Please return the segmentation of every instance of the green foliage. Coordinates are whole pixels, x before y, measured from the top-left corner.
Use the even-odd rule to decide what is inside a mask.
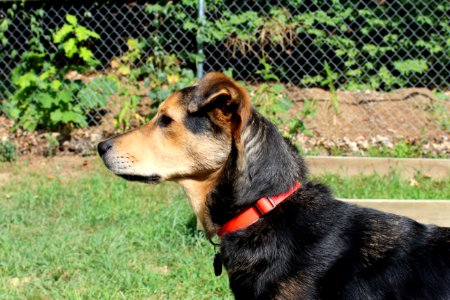
[[[429,111],[431,111],[434,120],[438,122],[442,130],[447,131],[445,132],[450,132],[450,113],[448,108],[450,107],[450,96],[442,92],[434,91],[436,99],[428,108]]]
[[[308,129],[304,121],[308,117],[313,117],[316,113],[316,102],[305,100],[303,109],[299,113],[297,118],[293,119],[286,123],[286,117],[291,109],[295,106],[291,99],[289,99],[285,86],[277,83],[263,83],[255,87],[249,87],[249,93],[252,99],[252,103],[258,110],[262,114],[277,126],[286,137],[293,137],[297,132],[302,132],[312,137],[313,132]]]
[[[428,70],[427,62],[425,60],[415,59],[416,60],[410,59],[406,59],[408,60],[400,61],[395,61],[393,62],[394,68],[398,71],[403,75],[409,75],[414,72],[418,73],[422,73]]]
[[[119,129],[120,132],[124,132],[128,130],[132,127],[131,122],[132,118],[137,119],[141,122],[145,121],[137,112],[138,105],[140,100],[140,97],[132,93],[130,89],[124,86],[123,86],[118,96],[125,100],[122,105],[119,112],[115,117],[115,127]]]
[[[106,94],[95,93],[91,86],[79,80],[70,80],[65,77],[69,71],[83,71],[97,64],[91,52],[86,46],[90,38],[96,38],[100,36],[77,24],[77,18],[71,15],[66,15],[67,23],[53,34],[53,42],[58,45],[58,51],[52,52],[45,49],[44,44],[48,43],[50,38],[43,32],[36,19],[36,15],[40,15],[43,11],[37,10],[35,14],[30,14],[30,25],[34,35],[29,41],[29,50],[23,53],[19,62],[12,72],[11,80],[17,89],[4,105],[5,112],[16,121],[16,125],[33,132],[38,127],[53,130],[76,125],[87,126],[86,114],[88,110],[97,108],[106,105]],[[64,61],[64,66],[59,65],[60,56]]]
[[[252,103],[258,110],[262,114],[279,127],[281,128],[284,123],[284,117],[292,106],[292,102],[287,96],[287,94],[284,85],[278,84],[262,83],[255,88],[250,86],[249,88],[250,90],[249,92],[252,99]]]
[[[309,99],[304,99],[303,102],[304,102],[304,106],[298,115],[298,118],[296,119],[291,120],[288,124],[289,131],[289,136],[293,137],[296,134],[300,132],[304,133],[309,136],[313,136],[315,134],[306,126],[305,121],[305,119],[309,117],[313,117],[316,115],[317,111],[317,101],[313,100],[314,101],[307,100]]]
[[[272,68],[273,70],[273,66],[266,62],[266,59],[262,58],[264,59],[260,59],[260,63],[263,67],[264,68],[257,71],[256,70],[256,74],[258,74],[266,81],[279,81],[279,77],[274,74]]]
[[[329,88],[330,84],[327,79],[332,71],[334,75],[334,85],[336,89],[348,89],[352,90],[377,89],[388,90],[414,84],[420,78],[421,82],[426,82],[430,78],[424,74],[431,70],[438,73],[447,71],[450,28],[447,15],[450,5],[445,1],[430,11],[427,2],[414,2],[414,6],[408,5],[408,14],[399,13],[406,5],[404,1],[388,4],[381,4],[376,1],[356,3],[350,6],[342,1],[298,1],[294,4],[281,1],[279,4],[266,6],[257,2],[230,9],[229,4],[223,1],[211,1],[206,4],[206,10],[211,17],[199,23],[194,14],[186,13],[197,9],[196,1],[189,0],[177,2],[159,1],[146,7],[147,12],[155,16],[155,22],[159,26],[168,19],[177,27],[181,27],[185,34],[191,34],[197,38],[197,42],[206,46],[222,44],[232,56],[251,58],[255,55],[266,60],[270,54],[270,49],[275,49],[276,59],[289,58],[292,48],[304,53],[314,52],[314,60],[325,62],[304,73],[288,73],[282,68],[277,68],[271,73],[283,81],[290,80],[292,76],[299,76],[302,84],[320,86]],[[151,40],[156,40],[164,35],[163,31],[156,30]],[[199,58],[193,53],[180,53],[176,54],[188,58]],[[264,80],[264,68],[258,72]],[[445,86],[446,82],[437,82]]]
[[[160,103],[165,100],[168,96],[178,90],[191,85],[195,82],[196,78],[192,70],[180,67],[177,62],[177,61],[173,55],[161,57],[163,58],[150,57],[147,63],[148,70],[153,70],[155,72],[149,73],[151,92],[150,90],[149,96],[153,101],[153,112],[149,115],[150,119],[156,112],[156,110]],[[160,59],[166,62],[162,65],[160,65],[156,62]]]
[[[322,82],[322,85],[327,86],[331,92],[331,96],[329,105],[333,110],[335,114],[339,114],[339,100],[337,96],[337,92],[335,87],[335,83],[338,77],[337,73],[332,71],[331,68],[327,62],[324,63],[324,68],[326,75],[326,76]]]
[[[4,48],[5,47],[9,44],[9,41],[5,34],[8,30],[12,18],[14,18],[15,12],[16,7],[17,9],[17,4],[13,4],[12,7],[6,10],[6,14],[2,14],[0,17],[0,46]],[[5,55],[2,50],[0,53],[0,57],[4,55]]]
[[[16,148],[16,146],[11,142],[7,140],[2,141],[1,139],[0,142],[0,162],[12,162],[17,160],[18,154]]]
[[[93,39],[100,39],[99,35],[83,26],[79,25],[76,17],[69,14],[65,16],[68,23],[65,24],[53,34],[53,42],[57,45],[59,50],[65,54],[65,58],[79,63],[73,65],[76,69],[85,67],[86,66],[92,67],[97,65],[98,61],[94,57],[93,52],[87,47],[89,42]]]
[[[180,62],[175,55],[169,55],[157,48],[146,58],[142,57],[145,46],[145,42],[135,39],[130,39],[127,41],[128,51],[121,56],[113,59],[111,65],[116,72],[115,75],[120,86],[117,96],[123,100],[123,104],[120,109],[119,113],[115,116],[115,125],[121,132],[132,128],[131,120],[137,120],[140,124],[153,117],[160,103],[166,99],[169,95],[178,90],[187,86],[192,85],[195,80],[194,74],[191,69],[182,68]],[[141,100],[141,96],[136,95],[136,90],[142,90],[142,81],[144,89],[149,89],[148,97],[152,100],[150,113],[144,118],[137,113],[137,109]]]
[[[118,89],[118,83],[116,79],[113,75],[108,75],[104,76],[100,76],[93,78],[88,82],[82,84],[79,88],[78,92],[76,96],[79,102],[87,109],[92,108],[90,109],[107,106],[107,100],[113,95],[117,93]]]
[[[306,127],[305,118],[316,115],[316,101],[304,100],[304,107],[299,113],[297,118],[293,119],[286,123],[286,117],[291,109],[293,109],[294,104],[288,96],[288,93],[285,86],[279,83],[263,83],[256,87],[257,88],[250,87],[249,92],[252,98],[252,102],[257,108],[260,113],[269,118],[269,120],[278,126],[278,127],[286,137],[293,137],[296,133],[301,132],[306,134],[312,136],[313,132]],[[273,72],[273,66],[267,63],[265,59],[261,59],[260,62],[263,68],[257,71],[256,73],[261,75],[265,81],[278,81],[279,79]]]
[[[136,65],[143,53],[144,44],[141,40],[131,38],[127,40],[128,51],[123,54],[123,55],[119,57],[113,58],[111,62],[111,66],[117,71],[119,75],[124,76],[129,76],[136,81],[141,74],[141,70],[135,68]]]
[[[372,157],[388,157],[403,158],[420,157],[424,157],[425,152],[421,144],[411,144],[404,141],[400,141],[392,146],[394,147],[380,146],[381,147],[370,146],[368,149],[367,154]]]

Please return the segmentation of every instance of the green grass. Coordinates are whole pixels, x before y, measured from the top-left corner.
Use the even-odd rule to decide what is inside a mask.
[[[322,146],[315,146],[306,153],[299,143],[295,143],[297,150],[304,156],[318,156],[322,155],[339,156],[348,156],[375,157],[407,158],[434,158],[449,159],[450,157],[447,153],[432,153],[425,149],[423,144],[410,144],[405,141],[398,141],[391,147],[379,145],[377,146],[369,146],[367,150],[361,150],[356,153],[353,153],[344,147],[333,146],[330,148],[326,148]]]
[[[127,182],[110,174],[98,162],[89,168],[63,172],[36,164],[31,169],[27,163],[0,164],[0,174],[8,174],[0,183],[0,299],[217,299],[232,298],[228,285],[228,276],[214,277],[212,266],[213,248],[195,228],[195,221],[181,189],[175,184],[165,184],[153,186]],[[385,178],[377,176],[345,178],[330,175],[319,178],[332,186],[336,196],[348,198],[364,197],[371,198],[450,198],[450,179],[439,182],[417,177],[419,187],[413,187],[395,175]]]
[[[95,172],[84,177],[68,179],[57,177],[51,179],[37,173],[0,188],[0,299],[40,298],[57,299],[216,299],[231,298],[226,275],[215,278],[212,267],[213,247],[195,229],[195,222],[180,188],[174,184],[165,184],[152,187],[120,180],[105,171]]]
[[[432,180],[426,177],[418,175],[410,180],[403,179],[393,171],[390,175],[386,176],[375,175],[363,176],[341,177],[337,175],[329,174],[317,178],[318,181],[328,184],[332,189],[335,196],[341,198],[368,199],[450,199],[450,177],[440,180]]]

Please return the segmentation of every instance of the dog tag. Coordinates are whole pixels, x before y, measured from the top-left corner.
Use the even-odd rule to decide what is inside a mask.
[[[222,273],[222,261],[220,252],[217,252],[214,256],[213,267],[214,265],[214,272],[216,276],[220,276]]]

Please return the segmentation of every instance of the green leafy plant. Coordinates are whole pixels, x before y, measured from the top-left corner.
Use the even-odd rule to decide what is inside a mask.
[[[173,55],[165,55],[156,53],[155,55],[149,57],[144,67],[147,74],[151,89],[149,95],[149,96],[153,101],[154,112],[148,117],[152,117],[156,111],[156,107],[172,93],[180,89],[193,84],[196,79],[192,70],[186,68],[182,68],[178,59]]]
[[[128,51],[123,54],[122,56],[118,57],[112,59],[111,64],[112,68],[116,70],[119,75],[124,76],[131,76],[132,79],[137,79],[142,74],[140,69],[135,67],[137,62],[141,58],[143,49],[145,45],[141,40],[131,38],[127,40]]]
[[[0,17],[0,44],[2,47],[6,47],[9,43],[9,41],[6,35],[6,33],[11,23],[11,19],[13,19],[15,15],[15,11],[18,5],[14,4],[13,3],[12,7],[6,10],[6,14],[2,14]],[[6,54],[2,52],[0,52],[0,56],[2,56]]]
[[[256,74],[258,74],[266,81],[279,81],[279,77],[274,74],[272,68],[273,70],[273,66],[268,63],[267,63],[265,58],[261,58],[259,62],[263,67],[264,68],[257,71],[256,70]]]
[[[120,133],[129,130],[131,127],[131,119],[137,119],[141,123],[145,120],[137,113],[137,109],[140,98],[139,96],[133,94],[130,89],[126,88],[122,88],[122,91],[117,95],[125,100],[121,107],[119,112],[115,117],[115,127],[119,129]]]
[[[326,76],[322,82],[323,85],[328,86],[330,93],[331,91],[331,96],[330,100],[329,105],[333,110],[336,116],[339,112],[339,100],[337,94],[337,92],[335,86],[335,81],[336,81],[338,77],[337,73],[332,71],[331,68],[327,62],[325,62],[324,65],[324,71],[325,69]],[[333,124],[334,122],[335,125],[336,121],[334,117]]]
[[[304,99],[303,102],[304,102],[304,106],[298,115],[298,118],[291,120],[288,124],[288,132],[290,136],[294,136],[296,133],[301,132],[309,136],[313,136],[315,134],[306,126],[305,121],[305,119],[309,117],[313,117],[316,115],[317,111],[316,104],[317,106],[317,101],[315,100],[311,101],[307,99]]]
[[[99,63],[94,57],[93,52],[88,47],[89,43],[94,39],[100,39],[99,35],[83,26],[79,25],[76,16],[68,14],[66,18],[67,23],[65,24],[53,34],[53,42],[57,45],[61,54],[63,53],[66,60],[68,59],[71,63],[70,70],[84,68],[85,66],[94,67]]]
[[[59,45],[57,52],[47,52],[44,48],[44,43],[49,42],[41,28],[35,24],[35,18],[31,20],[36,35],[30,40],[30,50],[22,54],[21,59],[17,66],[13,69],[11,79],[16,87],[16,91],[4,105],[6,113],[16,121],[16,126],[22,127],[27,130],[32,131],[39,127],[54,130],[63,127],[71,127],[75,125],[87,126],[86,111],[105,105],[105,97],[87,97],[89,89],[82,80],[70,80],[66,78],[67,71],[82,71],[93,66],[97,63],[91,51],[84,46],[91,38],[98,38],[98,35],[78,24],[75,16],[66,15],[67,23],[53,34],[53,41]],[[58,67],[58,56],[65,58],[66,62],[64,67]]]
[[[11,162],[16,161],[18,156],[16,146],[11,142],[7,140],[3,140],[5,141],[0,141],[0,162]]]
[[[252,103],[256,106],[257,109],[280,129],[285,137],[292,137],[299,132],[312,136],[313,132],[306,127],[305,120],[308,117],[314,116],[317,110],[315,109],[316,101],[311,101],[305,100],[305,104],[302,110],[299,112],[298,117],[286,123],[286,116],[293,107],[294,105],[292,101],[288,96],[285,86],[281,84],[262,83],[255,88],[251,87],[249,91],[252,99]]]
[[[272,122],[276,124],[286,137],[293,137],[297,132],[302,132],[312,137],[313,132],[308,129],[304,121],[308,116],[312,116],[316,114],[316,101],[311,101],[305,100],[303,109],[299,113],[298,118],[293,119],[287,123],[284,118],[293,107],[293,102],[289,98],[285,85],[278,83],[262,83],[255,89],[250,88],[250,95],[252,95],[252,101],[261,113],[269,118]],[[265,59],[261,59],[260,62],[263,68],[257,71],[266,81],[277,81],[280,79],[272,72],[273,66],[267,63]]]
[[[135,39],[131,39],[127,41],[128,51],[121,56],[114,59],[111,64],[116,73],[117,79],[120,83],[120,87],[117,96],[123,100],[121,108],[115,117],[115,125],[121,132],[133,127],[132,120],[135,120],[139,124],[153,117],[160,103],[166,99],[169,95],[178,90],[187,86],[192,85],[195,80],[194,74],[191,69],[182,68],[180,62],[175,55],[170,55],[156,47],[148,57],[142,57],[143,50],[145,46],[143,42]],[[144,95],[137,95],[136,91],[143,89],[149,89],[148,96],[152,100],[150,113],[144,117],[139,115],[138,110],[141,100]]]
[[[268,118],[281,129],[284,123],[283,117],[283,113],[285,115],[292,106],[292,102],[287,96],[284,85],[278,84],[263,83],[254,88],[250,86],[250,94],[252,98],[252,103],[255,105],[259,112]]]

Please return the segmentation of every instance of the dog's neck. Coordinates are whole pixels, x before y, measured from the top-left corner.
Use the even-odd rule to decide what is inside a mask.
[[[230,155],[215,187],[208,196],[207,205],[212,222],[221,226],[244,208],[256,202],[259,198],[283,193],[291,188],[297,180],[304,184],[306,176],[306,169],[301,158],[296,153],[285,141],[274,125],[257,112],[253,110],[247,123],[244,127],[240,140],[233,142]]]

